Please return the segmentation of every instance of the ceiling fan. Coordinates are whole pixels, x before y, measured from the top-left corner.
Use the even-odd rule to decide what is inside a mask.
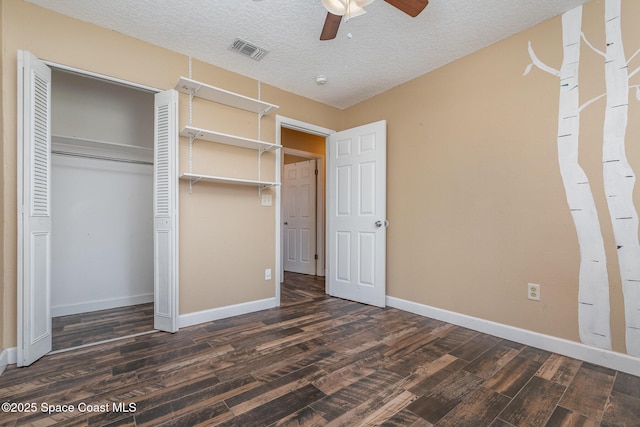
[[[363,7],[373,2],[373,0],[320,0],[327,10],[327,16],[321,33],[320,40],[330,40],[336,37],[342,17],[346,15],[348,19],[367,13]],[[416,17],[428,4],[428,0],[384,0],[388,3],[412,17]]]

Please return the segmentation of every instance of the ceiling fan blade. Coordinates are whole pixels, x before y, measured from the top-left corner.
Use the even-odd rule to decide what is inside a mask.
[[[327,11],[327,16],[320,36],[320,40],[330,40],[335,38],[337,34],[340,24],[342,16],[333,14]]]
[[[411,16],[411,17],[415,17],[421,13],[424,8],[428,5],[428,0],[384,0],[388,3],[392,5],[403,12]]]

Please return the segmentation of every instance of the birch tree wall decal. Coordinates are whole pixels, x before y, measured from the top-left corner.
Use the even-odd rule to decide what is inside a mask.
[[[579,164],[578,156],[580,121],[580,111],[592,102],[580,106],[578,76],[580,55],[582,16],[582,5],[562,14],[562,27],[564,54],[560,70],[556,70],[542,62],[536,55],[530,41],[528,49],[532,63],[527,66],[524,75],[528,74],[534,66],[559,78],[560,82],[557,144],[559,165],[569,207],[577,233],[580,252],[578,308],[580,338],[583,343],[611,350],[609,286],[605,249],[596,207],[590,184],[586,174]]]
[[[603,167],[604,187],[615,238],[624,298],[626,327],[626,341],[627,353],[634,356],[640,356],[640,244],[638,238],[638,215],[633,202],[633,191],[635,183],[635,175],[627,159],[625,148],[625,140],[628,118],[629,90],[629,78],[639,71],[628,74],[628,66],[623,47],[621,23],[621,0],[606,0],[605,8],[606,49],[605,55],[606,106],[603,133]]]

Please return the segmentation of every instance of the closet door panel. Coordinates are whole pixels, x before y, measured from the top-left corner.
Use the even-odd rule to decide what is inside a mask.
[[[51,69],[27,51],[18,51],[18,58],[18,254],[18,327],[17,366],[27,366],[52,350],[50,293],[51,279],[51,140]]]
[[[154,327],[159,330],[170,332],[178,331],[178,234],[177,165],[178,123],[177,110],[178,94],[174,89],[156,94],[154,121],[154,195],[153,199],[154,211]]]

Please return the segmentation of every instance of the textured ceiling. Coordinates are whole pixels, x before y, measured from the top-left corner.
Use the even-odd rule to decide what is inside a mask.
[[[345,108],[564,12],[587,0],[431,0],[426,9],[416,18],[411,18],[384,1],[377,0],[367,7],[367,14],[342,23],[336,40],[320,41],[319,36],[327,12],[318,0],[27,0],[33,3],[75,18],[102,26],[259,80],[282,89],[340,108]],[[268,50],[268,54],[259,62],[230,51],[228,47],[237,36]],[[327,77],[328,83],[322,87],[316,84],[316,76],[321,74]]]

